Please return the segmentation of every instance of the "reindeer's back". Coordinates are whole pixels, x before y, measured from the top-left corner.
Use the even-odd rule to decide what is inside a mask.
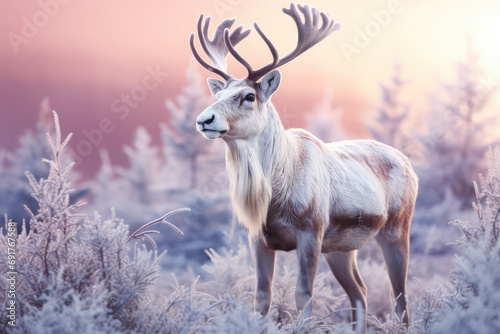
[[[414,203],[417,189],[417,178],[407,157],[391,146],[372,140],[353,140],[330,143],[326,144],[312,134],[302,129],[288,129],[288,134],[295,138],[307,158],[306,167],[296,167],[303,170],[302,179],[313,179],[306,174],[313,174],[318,184],[315,188],[316,192],[322,193],[322,197],[330,196],[330,214],[354,215],[363,212],[378,215],[387,215],[389,210],[396,210],[405,202]]]
[[[409,202],[413,205],[416,196],[418,180],[407,157],[398,150],[388,145],[372,140],[354,140],[352,141],[343,141],[325,144],[328,152],[326,161],[331,177],[331,187],[342,190],[332,192],[336,198],[332,198],[333,212],[346,211],[352,213],[362,210],[370,210],[374,213],[387,214],[392,211],[400,209],[403,204]]]

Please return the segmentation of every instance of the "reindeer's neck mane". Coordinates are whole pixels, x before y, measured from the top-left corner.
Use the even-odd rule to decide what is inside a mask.
[[[229,177],[233,207],[241,223],[248,229],[250,236],[258,236],[266,220],[267,212],[272,196],[272,180],[274,171],[277,165],[285,163],[287,151],[294,151],[287,148],[291,143],[273,106],[269,105],[268,113],[269,117],[264,130],[260,136],[252,140],[235,140],[227,141],[226,160],[226,166]]]

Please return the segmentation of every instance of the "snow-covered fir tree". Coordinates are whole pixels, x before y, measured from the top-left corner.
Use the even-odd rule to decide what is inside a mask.
[[[398,149],[411,158],[414,151],[410,146],[412,141],[407,128],[408,118],[410,107],[408,104],[403,102],[401,97],[402,91],[407,83],[401,76],[401,66],[396,64],[389,84],[379,84],[381,98],[381,102],[375,108],[377,114],[373,121],[365,125],[375,140],[385,143]]]
[[[160,155],[160,151],[158,147],[152,144],[152,140],[151,136],[143,126],[137,128],[132,146],[125,145],[123,149],[128,159],[128,167],[117,167],[117,173],[122,178],[131,186],[130,200],[137,201],[146,205],[152,205],[155,201],[155,186],[164,181],[163,168],[165,162]]]
[[[169,209],[170,204],[161,190],[163,184],[169,180],[167,173],[165,160],[159,147],[153,144],[151,136],[144,127],[137,127],[132,145],[125,145],[123,149],[128,159],[127,166],[113,166],[107,150],[100,150],[101,166],[93,183],[93,209],[98,211],[103,212],[111,207],[115,208],[118,215],[126,218],[133,228],[137,228],[145,220],[150,220]]]
[[[469,44],[465,61],[458,63],[456,83],[445,85],[441,95],[433,96],[428,117],[428,130],[421,138],[421,142],[426,148],[425,159],[426,163],[420,170],[422,188],[431,188],[439,190],[434,193],[420,199],[422,204],[430,206],[440,202],[448,191],[460,201],[464,207],[470,203],[474,196],[474,190],[470,182],[478,172],[483,172],[485,167],[484,156],[489,145],[494,144],[494,125],[498,122],[488,105],[495,91],[490,87],[485,86],[482,79],[484,75],[478,64],[478,56]],[[436,183],[441,186],[435,187]]]
[[[193,63],[191,63],[186,73],[187,85],[182,89],[182,93],[173,100],[169,98],[166,102],[166,107],[169,113],[170,118],[168,122],[160,124],[162,141],[165,155],[181,164],[183,180],[189,182],[177,186],[182,188],[195,189],[200,189],[207,180],[207,175],[206,170],[216,168],[220,171],[224,161],[223,148],[220,142],[207,140],[196,131],[196,119],[201,112],[213,102],[213,98],[207,93],[207,88],[205,82],[197,71]],[[175,168],[180,166],[172,166],[175,173]]]

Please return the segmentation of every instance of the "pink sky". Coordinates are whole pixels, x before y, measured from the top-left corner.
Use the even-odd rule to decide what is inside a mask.
[[[281,12],[281,7],[289,5],[288,1],[211,0],[194,2],[175,1],[72,1],[43,0],[28,2],[0,2],[0,125],[0,147],[11,149],[17,147],[17,136],[35,125],[40,102],[45,95],[49,97],[53,108],[59,113],[64,133],[73,132],[73,147],[86,138],[83,132],[98,128],[103,119],[110,119],[114,128],[81,164],[83,168],[94,172],[98,167],[99,147],[106,147],[117,161],[123,161],[122,146],[131,142],[134,129],[139,125],[145,125],[155,138],[159,137],[158,122],[166,120],[165,99],[175,97],[186,83],[185,74],[191,60],[188,39],[190,32],[194,31],[199,12],[213,16],[213,26],[226,17],[237,17],[237,23],[249,28],[256,19],[283,56],[295,47],[296,29],[292,20]],[[441,0],[371,1],[316,1],[307,2],[328,14],[343,25],[341,29],[297,59],[281,68],[283,76],[282,85],[273,98],[276,107],[297,116],[284,119],[285,126],[302,126],[302,113],[312,110],[322,97],[325,87],[332,87],[334,94],[333,107],[343,109],[345,126],[361,136],[365,135],[362,125],[363,118],[369,116],[378,98],[378,82],[388,82],[395,62],[401,63],[403,76],[410,80],[407,94],[415,118],[425,110],[428,96],[436,89],[437,81],[452,82],[456,62],[464,58],[467,34],[471,37],[482,56],[482,64],[486,74],[485,83],[500,84],[500,24],[500,4],[496,1]],[[122,120],[112,109],[113,102],[123,94],[129,94],[153,71],[160,72],[144,99]],[[256,68],[270,61],[270,53],[255,31],[238,48]],[[240,77],[245,75],[244,69],[230,58],[229,63],[230,73]],[[212,75],[197,66],[204,78]],[[347,49],[357,51],[346,57]],[[358,31],[367,34],[363,40]],[[29,25],[35,25],[35,30],[30,30]]]

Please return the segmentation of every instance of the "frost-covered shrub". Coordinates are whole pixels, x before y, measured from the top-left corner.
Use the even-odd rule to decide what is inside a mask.
[[[117,330],[121,327],[119,321],[108,316],[108,311],[101,297],[90,301],[82,301],[79,295],[70,290],[63,295],[55,295],[58,291],[54,289],[49,289],[49,295],[42,296],[43,304],[40,309],[31,308],[27,303],[27,313],[18,321],[22,321],[17,332],[26,333],[67,333],[90,334],[118,334],[123,332]],[[70,304],[66,301],[71,298]]]
[[[255,281],[254,270],[249,252],[248,246],[240,240],[234,250],[225,248],[218,252],[212,249],[206,251],[211,261],[202,267],[210,276],[211,280],[203,284],[203,290],[208,292],[217,298],[222,298],[226,296],[236,299],[247,305],[253,303],[253,292]]]
[[[229,312],[224,313],[217,317],[203,329],[203,333],[212,334],[222,334],[245,333],[265,333],[270,328],[274,327],[273,323],[267,317],[263,317],[253,312],[253,306],[248,307],[240,306]]]
[[[32,189],[24,173],[28,171],[33,175],[35,179],[47,178],[49,171],[49,165],[41,160],[48,159],[52,155],[51,148],[46,139],[46,132],[54,133],[51,117],[50,106],[48,98],[44,98],[41,103],[37,121],[34,129],[28,129],[19,139],[19,145],[14,152],[8,152],[0,149],[0,214],[2,215],[6,213],[10,219],[20,222],[24,219],[30,218],[23,206],[24,204],[34,212],[37,208],[37,202],[31,195]],[[89,190],[74,186],[77,190],[70,195],[71,201],[75,201]],[[64,153],[60,158],[67,162],[72,158],[68,151]],[[74,183],[78,177],[77,173],[73,173],[68,178]]]
[[[500,220],[500,158],[490,149],[489,171],[487,177],[479,176],[479,184],[474,182],[476,201],[473,205],[478,217],[475,222],[455,221],[455,225],[459,227],[463,235],[458,244],[461,249],[461,254],[456,256],[455,263],[456,267],[451,275],[452,295],[447,299],[442,318],[436,328],[437,333],[500,333]]]
[[[440,320],[441,315],[440,312],[443,306],[444,301],[448,296],[442,287],[429,290],[424,290],[417,302],[411,305],[413,310],[411,324],[409,329],[411,334],[429,334],[434,332],[433,328]]]
[[[37,180],[31,173],[27,173],[38,207],[36,214],[28,208],[31,229],[28,233],[24,223],[17,240],[16,257],[16,327],[12,327],[3,322],[0,327],[4,331],[8,330],[14,333],[57,333],[61,332],[90,333],[111,333],[136,332],[151,333],[147,328],[159,326],[161,310],[155,309],[150,289],[157,277],[161,255],[143,248],[135,249],[133,259],[128,256],[130,237],[143,237],[155,231],[140,231],[129,236],[128,226],[113,214],[110,219],[104,220],[97,213],[92,219],[86,218],[75,212],[85,203],[70,204],[71,185],[68,178],[73,163],[66,165],[61,158],[71,135],[62,141],[57,114],[54,113],[55,125],[55,140],[48,134],[48,139],[53,155],[52,160],[44,160],[49,166],[49,177]],[[0,256],[7,260],[8,240],[0,228]],[[12,270],[5,264],[0,267],[0,286],[4,292],[8,272]],[[0,316],[5,320],[7,295],[0,294]]]

